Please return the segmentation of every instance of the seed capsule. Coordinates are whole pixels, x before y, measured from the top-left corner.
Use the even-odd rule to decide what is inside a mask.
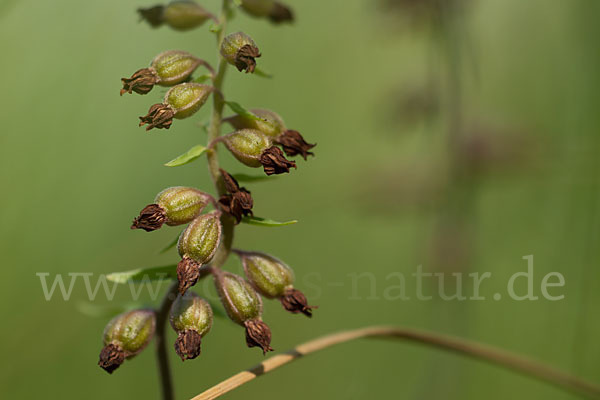
[[[194,188],[186,187],[171,187],[160,192],[156,197],[154,203],[147,206],[141,211],[139,216],[135,218],[131,227],[133,229],[143,229],[147,231],[153,231],[161,228],[164,223],[170,226],[175,226],[188,223],[200,215],[203,210],[211,200],[211,196]]]
[[[197,68],[203,61],[189,53],[184,51],[174,50],[170,50],[157,55],[152,62],[151,65],[160,79],[159,84],[163,86],[171,86],[183,82],[188,79]]]
[[[246,117],[238,114],[224,119],[224,122],[227,122],[237,130],[244,129],[253,129],[261,131],[264,134],[270,137],[275,137],[277,136],[286,130],[285,124],[283,120],[279,115],[272,111],[263,109],[252,109],[251,112],[261,118],[261,120]]]
[[[200,346],[202,337],[208,333],[212,326],[213,322],[213,313],[209,303],[194,293],[190,292],[184,296],[178,296],[171,308],[169,317],[171,325],[178,334],[178,337],[175,343],[175,350],[182,360],[193,359],[200,355],[201,350]]]
[[[170,3],[165,7],[163,17],[165,22],[172,28],[176,30],[184,31],[193,29],[202,25],[208,20],[215,17],[211,13],[193,1],[176,1]]]
[[[153,310],[134,310],[117,316],[108,323],[104,331],[103,338],[104,347],[100,354],[99,366],[108,372],[111,373],[121,365],[125,360],[133,357],[143,350],[153,337],[155,329],[155,314]]]
[[[241,7],[249,14],[256,17],[265,17],[269,19],[274,23],[289,22],[293,21],[293,15],[291,9],[284,5],[274,0],[242,0],[242,4]]]
[[[236,32],[225,37],[221,45],[220,53],[229,63],[235,66],[239,71],[254,72],[256,65],[255,59],[261,56],[260,52],[254,41],[249,36],[242,32]]]
[[[189,287],[195,285],[200,276],[200,267],[211,260],[215,253],[220,243],[222,229],[220,219],[221,211],[214,211],[207,214],[202,215],[195,219],[182,233],[178,242],[178,247],[179,253],[182,258],[177,267],[177,272],[179,284],[179,292],[183,295]]]
[[[214,90],[212,86],[195,83],[182,83],[171,88],[166,94],[164,99],[164,103],[170,106],[174,111],[174,118],[181,119],[189,117],[199,110]]]
[[[312,317],[312,309],[317,307],[307,305],[307,300],[303,293],[293,287],[294,275],[290,267],[277,258],[264,253],[257,252],[235,251],[241,259],[247,279],[259,293],[266,297],[271,299],[275,298],[279,299],[286,310],[295,313],[302,313],[308,317]]]
[[[215,285],[220,297],[222,303],[230,319],[246,328],[246,342],[248,347],[260,346],[265,354],[268,351],[273,351],[270,345],[271,337],[271,333],[269,327],[261,320],[262,310],[262,300],[260,296],[248,282],[239,276],[225,271],[218,270],[214,273],[215,277]]]
[[[224,144],[237,160],[250,167],[259,167],[262,165],[260,159],[263,152],[272,146],[272,140],[261,132],[255,129],[242,129],[223,137]]]

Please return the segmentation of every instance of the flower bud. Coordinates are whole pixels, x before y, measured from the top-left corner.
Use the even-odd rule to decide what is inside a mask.
[[[154,203],[147,206],[141,211],[139,216],[134,219],[131,229],[143,229],[148,232],[161,228],[164,223],[170,226],[175,226],[188,223],[197,217],[211,200],[211,196],[194,188],[186,187],[171,187],[160,192],[156,197]]]
[[[272,146],[272,140],[256,129],[242,129],[223,137],[224,144],[237,160],[250,167],[259,167],[262,165],[260,159],[263,152]]]
[[[271,299],[278,298],[286,310],[295,313],[302,313],[308,317],[312,317],[312,310],[316,306],[308,306],[306,298],[303,293],[298,290],[293,288],[294,276],[293,272],[290,267],[277,258],[264,253],[257,252],[235,251],[241,259],[247,279],[259,293],[266,297]]]
[[[221,211],[214,211],[197,217],[182,233],[178,242],[178,250],[182,260],[177,267],[177,272],[179,284],[179,293],[184,294],[188,288],[196,284],[200,276],[200,267],[211,260],[215,253],[220,243],[222,229],[220,219]]]
[[[213,320],[213,313],[209,303],[194,293],[190,292],[184,296],[178,296],[171,308],[169,317],[171,325],[178,334],[178,337],[175,343],[175,350],[182,360],[193,359],[200,355],[201,349],[201,338],[208,333],[212,326]]]
[[[98,365],[109,373],[111,373],[121,365],[125,359],[131,358],[143,350],[152,338],[155,330],[155,312],[152,310],[135,310],[118,315],[109,322],[104,331],[103,338],[104,347],[101,352]]]
[[[193,1],[173,1],[165,7],[163,17],[165,22],[173,29],[183,31],[192,29],[202,25],[208,20],[215,17],[211,13]]]
[[[256,17],[265,17],[270,19],[274,23],[289,22],[293,21],[293,16],[292,12],[289,8],[282,4],[273,0],[242,0],[242,4],[241,7],[249,14]]]
[[[238,114],[224,119],[224,122],[228,122],[233,127],[237,130],[244,129],[255,129],[270,137],[275,137],[282,133],[286,130],[285,124],[281,117],[273,111],[262,109],[252,109],[251,112],[261,118],[261,120],[246,117]]]
[[[225,37],[221,45],[220,53],[229,63],[235,66],[239,71],[254,72],[256,65],[255,59],[261,56],[260,52],[255,43],[249,36],[242,32],[236,32]]]
[[[199,65],[203,64],[202,60],[185,51],[174,50],[170,50],[157,55],[152,61],[151,66],[154,70],[159,78],[159,84],[162,86],[171,86],[183,82],[189,78]]]
[[[269,327],[261,320],[262,308],[262,299],[252,286],[240,276],[220,270],[214,272],[216,288],[222,303],[230,319],[246,328],[246,342],[248,347],[253,347],[257,346],[263,348],[263,353],[274,350],[270,347],[271,333]]]
[[[166,94],[164,99],[164,103],[170,106],[174,111],[174,118],[181,119],[189,117],[199,110],[206,101],[214,89],[213,86],[195,83],[182,83],[171,88]]]

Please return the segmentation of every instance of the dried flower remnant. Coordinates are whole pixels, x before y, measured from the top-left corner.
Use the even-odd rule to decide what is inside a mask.
[[[139,125],[140,127],[146,125],[146,132],[154,128],[161,129],[169,129],[172,123],[175,112],[172,107],[166,104],[159,103],[152,105],[145,116],[139,116],[140,121]]]
[[[288,311],[294,313],[302,313],[308,317],[312,317],[312,310],[318,307],[316,306],[310,306],[304,294],[300,291],[291,287],[285,289],[284,295],[280,297],[280,301],[283,307]]]
[[[282,151],[277,147],[273,146],[265,150],[261,155],[259,160],[263,167],[266,174],[269,175],[287,173],[289,173],[291,167],[297,168],[296,163],[285,158]]]
[[[283,4],[278,2],[274,2],[273,8],[271,10],[268,17],[273,23],[277,24],[287,22],[294,22],[294,16],[292,10],[287,6]]]
[[[246,343],[248,347],[260,347],[263,351],[263,355],[270,351],[273,351],[273,349],[270,345],[271,339],[271,331],[269,327],[262,321],[257,319],[253,319],[244,322],[246,338]]]
[[[148,8],[140,8],[137,10],[140,15],[141,19],[146,21],[151,27],[156,28],[160,26],[164,23],[164,5],[156,5]]]
[[[197,283],[200,277],[200,272],[201,264],[192,259],[187,256],[183,256],[181,261],[177,265],[176,271],[178,282],[178,291],[181,295],[185,294],[188,289],[193,286]]]
[[[242,216],[253,215],[252,209],[253,207],[253,200],[250,192],[244,188],[239,186],[239,185],[235,178],[222,169],[220,169],[221,175],[224,181],[227,193],[219,198],[219,205],[222,210],[228,214],[234,217],[237,223],[241,223]]]
[[[153,88],[160,80],[156,72],[153,68],[144,68],[138,70],[129,78],[123,78],[121,79],[123,87],[120,91],[120,95],[127,93],[131,94],[133,92],[140,94],[146,94],[150,92]]]
[[[280,144],[287,155],[292,157],[300,154],[305,161],[308,155],[314,156],[314,153],[308,151],[317,145],[307,143],[299,132],[294,130],[287,130],[275,139],[275,143]]]
[[[157,204],[151,204],[141,209],[139,216],[134,219],[130,229],[142,229],[148,232],[160,229],[167,219],[165,210],[161,206]]]

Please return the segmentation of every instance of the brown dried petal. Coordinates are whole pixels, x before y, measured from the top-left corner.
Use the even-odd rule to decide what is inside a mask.
[[[296,289],[292,288],[288,288],[280,299],[281,303],[286,310],[293,313],[302,313],[308,317],[312,317],[312,309],[319,308],[316,306],[311,306],[307,305],[307,300],[304,294],[300,291]]]
[[[293,22],[294,18],[292,10],[288,7],[278,2],[275,2],[268,16],[270,20],[274,23]]]
[[[244,321],[244,325],[246,329],[246,342],[248,347],[261,347],[264,355],[269,351],[273,351],[270,345],[271,339],[271,332],[269,327],[263,322],[256,319]]]
[[[169,129],[172,123],[173,118],[175,113],[173,109],[169,105],[163,104],[155,104],[150,107],[147,115],[140,117],[140,121],[139,126],[147,124],[146,131],[147,131],[153,128],[164,129]]]
[[[238,183],[233,176],[222,169],[220,171],[224,181],[226,189],[229,194],[224,195],[219,198],[219,203],[223,211],[231,215],[236,219],[237,223],[240,223],[243,215],[253,215],[252,211],[253,205],[253,200],[249,191],[244,188],[240,188]]]
[[[143,229],[148,232],[156,230],[162,227],[166,220],[167,219],[165,210],[157,204],[150,204],[142,209],[139,216],[134,219],[132,224],[131,229]]]
[[[281,145],[287,156],[295,156],[299,154],[306,160],[308,155],[314,156],[313,153],[308,151],[316,146],[316,144],[311,144],[307,143],[299,132],[294,130],[288,130],[283,133],[279,135],[275,141],[277,144]]]
[[[267,175],[286,173],[289,173],[290,167],[297,168],[296,163],[285,158],[282,151],[277,147],[274,146],[267,149],[262,153],[260,157],[260,161],[263,166],[264,170]]]
[[[110,343],[103,348],[100,353],[98,365],[106,371],[111,374],[115,370],[124,362],[125,358],[125,354],[122,348],[116,344]]]
[[[144,68],[137,71],[129,78],[123,78],[121,79],[123,87],[120,91],[121,96],[125,93],[131,94],[133,91],[139,94],[145,94],[149,93],[152,89],[160,80],[158,76],[155,71],[151,68]]]
[[[201,352],[201,335],[197,331],[193,330],[186,330],[179,333],[174,345],[177,355],[184,361],[187,359],[193,359],[199,356]]]
[[[176,270],[179,284],[178,285],[178,290],[181,295],[184,295],[187,290],[191,287],[195,285],[200,277],[200,270],[201,264],[185,256],[184,256],[177,266]]]
[[[140,8],[137,10],[141,17],[141,19],[146,21],[154,28],[161,26],[164,22],[164,6],[160,5],[158,5],[148,8]]]
[[[253,73],[255,69],[256,65],[255,59],[261,56],[258,48],[249,44],[246,44],[240,48],[237,52],[235,56],[235,65],[239,71],[246,70],[246,74],[247,72]]]

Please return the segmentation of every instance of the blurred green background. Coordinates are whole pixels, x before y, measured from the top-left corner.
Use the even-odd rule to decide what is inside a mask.
[[[280,352],[324,333],[374,324],[393,324],[419,327],[481,341],[530,356],[593,381],[600,381],[599,250],[600,53],[598,49],[600,4],[597,0],[475,0],[437,13],[408,1],[342,0],[306,0],[293,2],[297,23],[278,27],[239,13],[229,30],[243,30],[255,38],[263,54],[258,65],[275,75],[271,80],[230,71],[224,92],[247,107],[273,108],[310,141],[317,141],[316,156],[288,175],[267,182],[245,184],[254,194],[256,215],[281,220],[299,218],[299,224],[274,229],[240,225],[236,239],[237,247],[267,251],[283,259],[296,270],[298,286],[318,308],[312,320],[283,312],[278,303],[267,302],[265,316],[273,331],[273,347]],[[171,228],[150,234],[129,230],[129,222],[163,187],[188,184],[211,191],[204,160],[171,170],[161,165],[206,138],[197,124],[208,118],[208,107],[189,120],[175,122],[171,130],[145,133],[136,121],[165,91],[159,87],[147,96],[118,96],[119,79],[142,67],[164,49],[183,49],[214,62],[214,39],[207,27],[183,33],[139,23],[135,8],[155,4],[147,1],[3,0],[0,4],[0,75],[3,79],[0,146],[0,180],[3,190],[0,211],[2,345],[0,392],[3,398],[159,399],[157,374],[152,347],[110,376],[96,366],[106,316],[93,318],[78,311],[88,295],[80,280],[68,302],[57,294],[46,302],[37,273],[91,272],[98,274],[177,262],[176,252],[157,254],[179,231]],[[318,353],[265,376],[225,396],[230,399],[379,398],[418,399],[574,399],[550,386],[499,368],[413,344],[362,340]],[[246,349],[242,329],[225,319],[217,319],[198,360],[182,363],[171,353],[178,399],[186,399],[264,358],[257,349]],[[420,264],[427,272],[493,273],[481,286],[482,301],[442,301],[431,279],[424,291],[435,296],[431,301],[417,301],[411,275]],[[535,255],[535,295],[545,274],[560,271],[567,284],[550,292],[565,295],[563,300],[514,301],[505,294],[510,276],[527,268],[522,256]],[[101,293],[92,305],[107,306],[132,301],[127,286],[122,286],[111,303]],[[389,298],[397,272],[405,274],[407,300]],[[238,164],[224,151],[220,160],[232,172],[256,173]],[[215,292],[208,283],[195,289],[211,298]],[[232,258],[226,268],[240,273],[241,267]],[[464,280],[463,291],[472,294],[472,281]],[[217,0],[201,2],[216,12]],[[526,290],[523,280],[516,286],[519,294]],[[369,272],[354,283],[357,273]]]

